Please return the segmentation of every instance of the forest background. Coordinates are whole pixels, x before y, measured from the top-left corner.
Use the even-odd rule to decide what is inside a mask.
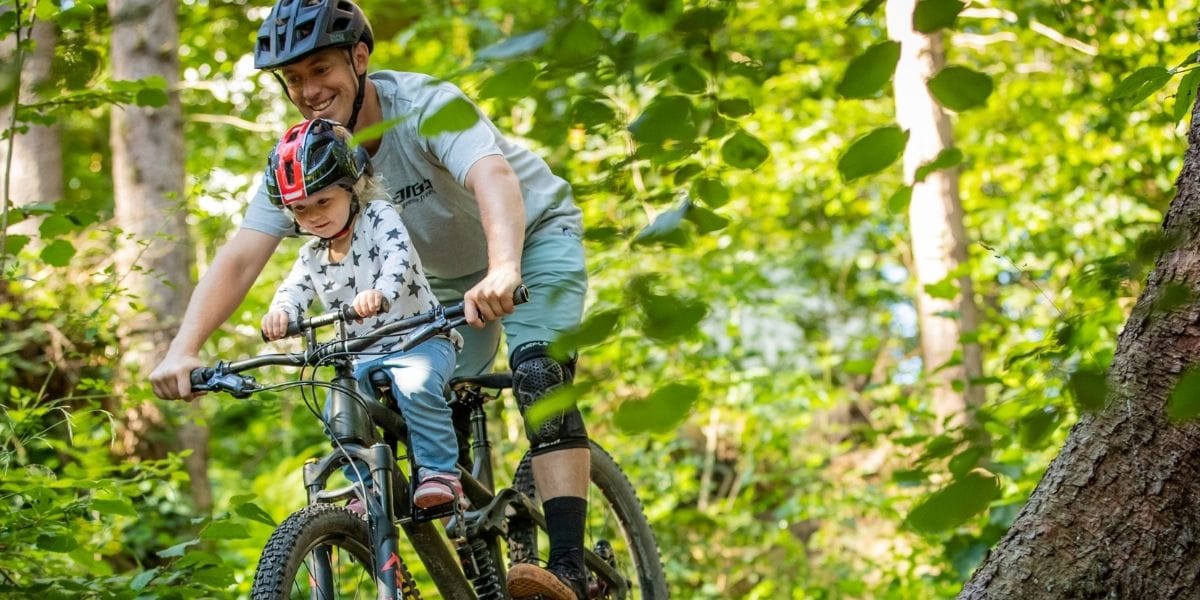
[[[424,72],[452,81],[574,184],[585,217],[591,286],[586,322],[570,341],[583,348],[576,393],[593,437],[613,453],[637,487],[659,541],[670,586],[682,598],[925,598],[954,596],[1009,527],[1080,416],[1102,408],[1117,338],[1162,248],[1161,225],[1181,170],[1196,85],[1196,3],[922,0],[915,22],[948,64],[930,86],[952,141],[919,165],[902,166],[901,152],[926,134],[902,122],[897,63],[904,60],[885,15],[901,2],[523,1],[362,0],[378,40],[371,67]],[[300,506],[299,466],[326,443],[298,399],[264,394],[246,402],[210,395],[191,405],[155,401],[145,378],[177,324],[190,286],[237,223],[276,136],[299,117],[269,74],[254,72],[249,53],[266,4],[193,0],[176,3],[39,0],[0,7],[5,202],[0,242],[0,590],[8,594],[116,598],[245,596],[270,525]],[[944,217],[910,204],[925,178],[952,172],[961,248],[946,249],[946,270],[935,280],[918,278],[922,223]],[[228,360],[264,351],[254,328],[290,259],[280,256],[203,355]],[[122,194],[120,153],[169,140],[179,131],[179,191]],[[162,5],[178,32],[153,46],[120,45]],[[958,324],[949,353],[934,361],[920,331],[936,327],[930,318]],[[176,64],[167,76],[130,73],[124,51]],[[499,409],[500,435],[510,453],[524,448],[516,411]],[[150,230],[121,211],[135,194],[155,207]],[[48,131],[58,143],[31,152],[19,141]],[[183,260],[154,262],[164,246]],[[144,131],[121,119],[149,117]],[[150,154],[168,167],[176,154]]]

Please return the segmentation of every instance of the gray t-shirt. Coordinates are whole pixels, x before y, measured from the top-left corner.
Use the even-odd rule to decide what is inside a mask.
[[[465,188],[467,174],[476,161],[489,155],[503,155],[519,178],[526,214],[526,240],[532,239],[541,230],[582,234],[582,215],[573,200],[569,183],[552,173],[547,164],[536,154],[506,139],[491,121],[476,108],[480,119],[464,131],[446,132],[427,139],[418,133],[422,123],[455,98],[468,99],[455,85],[420,74],[382,70],[369,75],[379,95],[384,122],[397,121],[383,136],[372,162],[407,229],[430,277],[452,279],[478,273],[487,268],[487,248],[476,198]],[[261,185],[245,214],[242,227],[282,238],[295,232],[290,218],[270,203],[265,190]]]

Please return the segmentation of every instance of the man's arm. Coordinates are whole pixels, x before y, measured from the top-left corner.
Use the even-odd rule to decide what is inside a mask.
[[[192,295],[180,327],[164,358],[152,372],[150,377],[155,394],[162,399],[193,399],[189,376],[192,369],[203,366],[198,357],[199,349],[213,332],[227,319],[241,302],[279,243],[279,238],[253,230],[240,229],[218,252],[211,265],[202,277]]]
[[[525,232],[525,209],[518,179],[505,157],[493,155],[478,160],[469,170],[465,185],[475,196],[479,205],[481,218],[488,249],[488,271],[484,279],[465,294],[465,308],[464,315],[472,326],[482,327],[483,323],[512,313],[514,309],[513,293],[521,283],[521,263]]]

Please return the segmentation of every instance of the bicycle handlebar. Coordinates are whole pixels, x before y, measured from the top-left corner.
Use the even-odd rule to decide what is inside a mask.
[[[266,366],[285,366],[298,367],[319,365],[325,359],[335,354],[361,352],[380,338],[391,336],[415,327],[420,327],[403,341],[397,351],[406,351],[437,335],[445,335],[466,322],[464,302],[460,302],[446,307],[442,307],[378,327],[359,337],[337,341],[300,353],[266,354],[227,363],[222,361],[215,367],[202,367],[190,371],[192,391],[224,391],[237,398],[246,398],[260,388],[253,377],[237,375],[244,371]],[[302,318],[289,323],[288,335],[294,335],[342,321],[356,320],[360,318],[352,306],[343,306],[341,309],[309,318]],[[521,285],[514,291],[513,302],[519,306],[529,300],[529,292],[525,285]]]

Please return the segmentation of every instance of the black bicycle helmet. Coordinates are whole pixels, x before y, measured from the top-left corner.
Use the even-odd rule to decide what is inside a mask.
[[[361,146],[351,149],[348,143],[333,129],[339,124],[325,119],[315,119],[300,123],[290,128],[283,136],[269,156],[265,177],[265,184],[270,201],[276,206],[284,207],[307,198],[311,194],[340,181],[352,186],[362,175],[369,174],[368,152]]]
[[[370,25],[361,9],[350,0],[277,0],[270,13],[259,29],[254,56],[254,66],[258,69],[275,69],[301,59],[314,52],[325,48],[351,46],[362,40],[367,46],[369,52],[373,50],[373,35]]]

